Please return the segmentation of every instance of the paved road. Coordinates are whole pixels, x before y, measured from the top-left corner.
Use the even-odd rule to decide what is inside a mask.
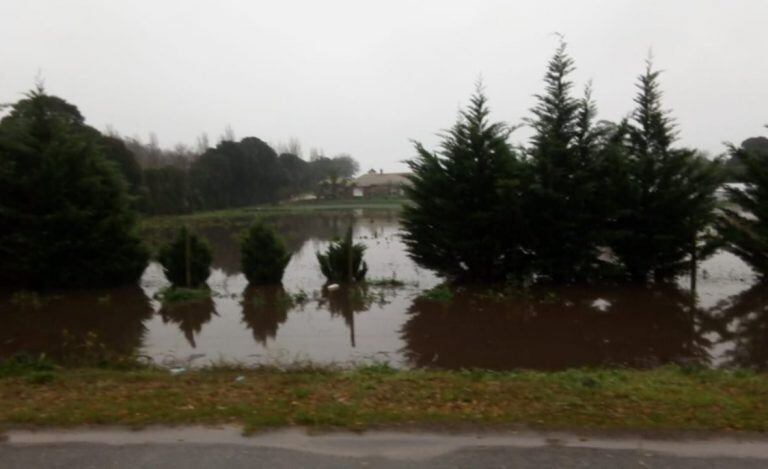
[[[656,439],[589,437],[564,434],[466,434],[456,435],[378,432],[359,435],[340,433],[312,436],[297,430],[282,431],[248,438],[241,437],[235,428],[217,429],[158,429],[136,432],[121,430],[96,430],[69,432],[11,432],[0,446],[0,468],[182,468],[186,469],[207,468],[385,468],[414,467],[439,468],[686,468],[768,468],[768,439],[737,440],[722,438],[711,438],[704,440]]]

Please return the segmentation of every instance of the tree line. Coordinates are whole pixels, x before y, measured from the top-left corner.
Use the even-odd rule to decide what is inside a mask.
[[[222,140],[216,146],[169,163],[143,169],[141,182],[135,195],[138,208],[143,212],[151,214],[170,214],[272,203],[314,190],[322,180],[349,178],[359,171],[359,165],[355,159],[344,153],[331,158],[316,153],[309,162],[296,153],[278,153],[267,143],[256,137],[247,137],[240,140]]]
[[[418,263],[455,282],[587,282],[600,280],[667,281],[694,269],[696,264],[724,246],[753,266],[763,279],[768,279],[768,152],[753,143],[730,147],[731,160],[742,167],[737,177],[745,186],[728,188],[729,206],[718,202],[715,192],[728,177],[721,160],[709,160],[697,150],[678,146],[674,121],[662,103],[658,71],[649,63],[638,79],[634,108],[626,119],[616,123],[599,121],[589,85],[581,96],[575,96],[570,77],[575,67],[563,42],[549,62],[542,90],[527,122],[535,134],[524,148],[510,145],[511,126],[491,120],[487,99],[480,86],[454,126],[445,132],[437,152],[416,144],[417,156],[408,162],[412,171],[403,216],[404,239],[409,253]],[[350,156],[327,158],[317,154],[308,162],[295,153],[278,153],[260,138],[226,139],[190,157],[183,152],[165,153],[110,135],[104,135],[86,124],[77,107],[38,88],[13,105],[0,122],[0,286],[33,288],[95,286],[134,282],[146,266],[148,253],[136,233],[136,207],[150,213],[174,213],[202,209],[217,209],[269,202],[301,192],[324,178],[352,176],[359,168]],[[326,268],[337,257],[329,254]]]
[[[162,151],[101,133],[87,124],[77,107],[56,96],[48,95],[40,85],[13,105],[0,122],[0,287],[49,288],[106,286],[136,281],[146,267],[149,253],[136,232],[136,208],[151,214],[184,212],[203,209],[217,209],[271,202],[312,189],[318,181],[328,178],[350,177],[359,169],[356,161],[347,155],[329,158],[316,154],[310,162],[290,153],[277,154],[268,144],[253,136],[238,141],[223,139],[214,147],[207,148],[200,154]],[[142,168],[141,158],[152,157],[153,165]]]
[[[544,77],[544,86],[526,122],[535,132],[527,145],[515,148],[507,142],[513,129],[504,123],[491,121],[487,99],[480,84],[455,125],[443,133],[439,148],[433,152],[416,143],[417,156],[409,161],[412,185],[406,190],[412,202],[403,212],[404,236],[410,255],[419,263],[456,282],[532,282],[576,283],[602,280],[627,280],[640,283],[668,281],[689,270],[724,245],[755,266],[749,255],[735,247],[742,237],[753,241],[749,252],[764,250],[758,257],[767,258],[768,226],[750,226],[740,214],[768,212],[768,199],[759,189],[745,195],[738,189],[731,190],[731,201],[742,210],[720,211],[715,191],[729,178],[721,159],[709,160],[700,151],[675,145],[677,134],[673,118],[663,105],[658,72],[649,60],[636,83],[634,109],[620,122],[599,121],[589,84],[578,97],[570,76],[575,67],[563,41],[549,62]],[[768,151],[760,159],[740,157],[749,170],[739,174],[739,179],[768,186],[768,180],[755,182],[756,167],[768,163]],[[754,154],[751,150],[732,148],[733,159],[741,153]],[[752,206],[742,200],[751,193]]]
[[[150,214],[174,214],[275,202],[301,193],[312,192],[320,181],[331,178],[349,178],[359,171],[359,164],[349,155],[343,153],[331,158],[314,149],[309,162],[300,157],[300,144],[294,140],[283,146],[285,151],[279,154],[268,144],[255,137],[247,137],[235,142],[234,134],[229,127],[217,144],[211,147],[205,134],[200,137],[195,148],[180,144],[171,149],[161,149],[153,133],[146,144],[137,138],[123,137],[111,128],[103,134],[87,124],[77,107],[56,96],[49,96],[41,89],[36,91],[44,101],[47,112],[53,113],[89,134],[107,160],[111,161],[125,180],[134,205],[139,211]],[[32,105],[29,97],[11,107],[16,110]]]

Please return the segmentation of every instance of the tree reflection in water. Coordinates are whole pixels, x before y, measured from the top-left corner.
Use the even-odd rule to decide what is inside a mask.
[[[74,291],[39,296],[33,293],[19,293],[0,297],[0,359],[20,353],[36,355],[44,354],[57,362],[73,364],[93,364],[133,357],[138,353],[147,330],[144,323],[154,315],[149,299],[138,286],[109,289]]]
[[[182,301],[177,303],[169,303],[162,306],[159,313],[164,323],[175,323],[183,333],[190,345],[194,348],[196,347],[195,334],[199,335],[204,324],[208,323],[216,313],[214,303],[211,297],[207,297],[199,300]]]
[[[341,316],[350,331],[350,342],[352,347],[356,347],[355,324],[355,314],[360,312],[367,311],[375,301],[385,301],[383,296],[378,296],[371,293],[371,289],[364,284],[351,284],[347,285],[342,285],[336,290],[323,289],[322,296],[318,302],[318,306],[323,307],[327,307],[332,316]]]
[[[768,369],[768,284],[758,284],[718,306],[717,317],[720,326],[718,331],[724,341],[728,346],[722,355],[723,361],[722,365],[731,368],[751,368],[764,371]]]
[[[536,289],[512,297],[492,298],[477,292],[461,291],[449,302],[432,301],[420,298],[416,299],[409,310],[410,317],[401,330],[401,336],[405,343],[404,354],[412,366],[444,368],[483,368],[499,370],[520,369],[556,370],[574,367],[617,365],[635,367],[649,367],[667,363],[708,363],[707,341],[697,326],[698,319],[703,313],[693,305],[690,295],[672,286],[647,288],[613,286],[603,289],[579,287]]]
[[[241,304],[243,317],[243,321],[252,331],[254,339],[265,346],[267,341],[276,337],[278,327],[287,320],[288,313],[292,306],[292,299],[282,286],[253,286],[249,285],[244,292]]]

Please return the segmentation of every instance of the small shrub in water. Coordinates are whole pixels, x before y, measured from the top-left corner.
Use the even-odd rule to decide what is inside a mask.
[[[366,248],[362,243],[353,244],[352,239],[352,227],[350,226],[343,240],[332,243],[328,248],[325,253],[317,253],[317,258],[322,272],[329,282],[349,283],[356,282],[363,280],[367,272],[367,265],[363,260],[363,255]]]
[[[211,248],[205,240],[190,232],[185,228],[180,229],[175,240],[161,248],[158,258],[168,279],[173,285],[195,288],[204,284],[210,273],[210,267],[212,260]]]
[[[307,292],[303,290],[298,291],[300,292],[295,293],[291,296],[292,300],[295,304],[302,305],[306,304],[309,300],[309,296]]]
[[[248,230],[241,246],[241,268],[249,283],[257,285],[276,284],[281,283],[284,271],[292,255],[286,249],[283,243],[273,231],[261,223],[256,223]]]

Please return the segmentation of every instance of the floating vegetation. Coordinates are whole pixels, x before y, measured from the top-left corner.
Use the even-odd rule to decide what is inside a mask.
[[[394,275],[389,278],[374,278],[366,280],[366,285],[373,287],[396,288],[402,288],[408,286],[418,286],[418,282],[407,282],[397,279]]]
[[[451,289],[445,284],[441,284],[423,292],[420,297],[424,299],[434,301],[449,302],[453,300],[453,293]]]
[[[197,301],[211,297],[211,290],[207,288],[202,288],[196,289],[170,286],[159,290],[153,297],[164,304],[168,304]]]

